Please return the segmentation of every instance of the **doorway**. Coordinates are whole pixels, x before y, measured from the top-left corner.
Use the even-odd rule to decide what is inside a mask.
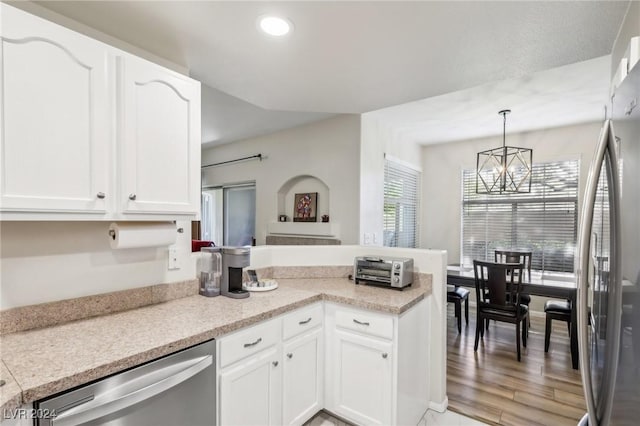
[[[201,217],[201,239],[211,241],[217,245],[234,246],[255,245],[255,182],[202,188]]]

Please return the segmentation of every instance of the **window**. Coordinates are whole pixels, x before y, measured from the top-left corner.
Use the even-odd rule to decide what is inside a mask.
[[[413,248],[417,247],[418,231],[418,217],[420,172],[399,162],[386,158],[384,173],[384,209],[383,242],[384,246],[393,247],[408,247]]]
[[[578,159],[534,164],[533,168],[531,192],[526,194],[496,195],[475,194],[475,170],[463,170],[462,233],[462,265],[471,266],[474,259],[493,261],[495,248],[528,249],[532,251],[532,268],[543,271],[573,272],[577,238],[579,165]]]

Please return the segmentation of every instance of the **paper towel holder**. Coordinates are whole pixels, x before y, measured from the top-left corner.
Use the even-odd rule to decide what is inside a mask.
[[[116,233],[114,230],[110,229],[108,232],[108,234],[114,241],[116,238]],[[176,232],[179,233],[184,233],[184,228],[180,227],[181,228],[177,228]],[[175,224],[175,221],[174,222]]]
[[[176,229],[177,233],[182,233],[180,234],[184,233],[184,228],[180,227]],[[177,221],[174,220],[173,222],[177,227]]]

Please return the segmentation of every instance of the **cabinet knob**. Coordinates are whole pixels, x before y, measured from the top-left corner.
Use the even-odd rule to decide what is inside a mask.
[[[98,192],[96,195],[98,199],[104,199],[106,196],[104,192]]]
[[[130,194],[128,198],[131,200],[136,200],[137,197],[136,194]]]
[[[389,356],[388,355],[387,353],[382,353],[382,358],[385,359]]]
[[[278,361],[273,361],[272,363],[274,367],[277,367],[278,365]]]
[[[287,356],[290,360],[293,356],[293,354],[291,353],[287,353]]]

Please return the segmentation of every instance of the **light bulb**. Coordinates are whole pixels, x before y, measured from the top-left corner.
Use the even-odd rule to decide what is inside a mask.
[[[293,25],[286,19],[280,17],[269,15],[267,16],[263,16],[259,18],[258,23],[259,28],[264,32],[269,35],[278,37],[283,36],[289,33]]]

